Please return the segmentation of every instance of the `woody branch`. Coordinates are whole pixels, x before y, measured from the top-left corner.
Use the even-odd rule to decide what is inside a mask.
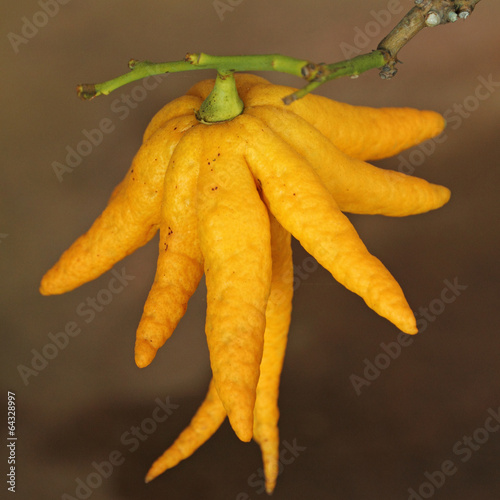
[[[382,52],[386,60],[386,64],[382,68],[380,74],[381,78],[390,78],[395,75],[397,71],[395,66],[398,61],[397,56],[398,52],[417,34],[423,29],[427,27],[434,27],[439,25],[456,22],[459,19],[465,19],[471,14],[479,0],[415,0],[415,7],[410,10],[398,24],[378,45],[377,50]]]

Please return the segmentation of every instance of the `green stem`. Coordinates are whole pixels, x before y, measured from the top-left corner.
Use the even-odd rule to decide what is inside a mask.
[[[124,85],[149,76],[163,74],[202,69],[214,69],[223,73],[238,71],[275,71],[287,73],[300,77],[305,77],[301,70],[309,64],[308,61],[280,55],[216,56],[200,53],[198,54],[187,54],[185,60],[161,63],[155,63],[148,61],[139,61],[131,60],[129,64],[130,72],[105,82],[96,84],[86,84],[78,85],[77,90],[79,97],[88,100],[101,95],[106,95]]]
[[[239,115],[243,112],[244,106],[243,102],[239,96],[236,85],[233,72],[223,71],[218,70],[214,87],[208,97],[205,99],[196,115],[198,120],[205,124],[215,123],[232,119]]]
[[[424,27],[453,22],[459,17],[465,19],[471,14],[479,0],[415,0],[415,5],[378,45],[377,49],[368,54],[363,54],[348,60],[332,64],[317,64],[307,61],[277,54],[236,56],[214,56],[203,53],[187,54],[184,60],[163,63],[141,62],[133,60],[129,62],[130,72],[108,81],[98,84],[82,84],[77,87],[77,92],[80,97],[87,100],[100,95],[105,95],[126,84],[148,76],[200,69],[216,69],[221,78],[237,71],[276,71],[286,73],[303,78],[309,82],[306,86],[283,99],[288,104],[304,96],[325,82],[345,76],[355,77],[369,69],[381,68],[380,77],[386,79],[396,75],[397,52]]]
[[[310,82],[309,84],[283,99],[285,104],[289,104],[295,100],[303,97],[324,83],[331,80],[347,76],[356,77],[360,74],[366,71],[377,68],[383,68],[386,63],[386,55],[381,51],[376,50],[368,54],[364,54],[357,56],[352,59],[330,64],[323,64],[310,66],[311,71],[307,78]]]
[[[203,53],[193,54],[187,54],[185,60],[161,63],[155,63],[148,61],[139,61],[131,60],[129,64],[130,72],[105,82],[97,84],[84,84],[77,87],[78,96],[86,100],[91,99],[100,95],[106,95],[124,85],[149,76],[163,74],[202,69],[215,69],[221,74],[226,75],[235,71],[277,71],[293,75],[308,80],[310,83],[298,91],[284,99],[284,103],[289,103],[305,95],[327,81],[345,76],[356,76],[368,70],[381,67],[385,65],[384,53],[380,51],[375,51],[371,53],[358,56],[352,59],[332,64],[317,64],[307,61],[277,54],[265,55],[215,56]]]

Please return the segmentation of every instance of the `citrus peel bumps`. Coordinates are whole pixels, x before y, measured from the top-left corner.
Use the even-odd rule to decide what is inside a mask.
[[[372,256],[343,212],[400,216],[422,213],[442,206],[449,200],[450,190],[424,180],[373,166],[364,161],[388,157],[441,133],[445,120],[437,113],[406,108],[372,108],[351,106],[310,94],[286,107],[281,100],[296,89],[274,85],[254,75],[236,74],[236,85],[245,110],[232,120],[209,124],[197,120],[197,111],[213,89],[215,80],[200,81],[185,95],[164,106],[153,118],[144,133],[143,142],[124,180],[116,187],[105,209],[86,234],[77,239],[42,279],[40,290],[43,295],[64,293],[100,276],[121,259],[149,241],[159,229],[159,251],[156,274],[137,331],[135,357],[138,367],[146,367],[175,329],[203,275],[207,286],[206,332],[213,377],[206,398],[189,425],[167,451],[155,462],[147,476],[148,481],[193,453],[216,431],[227,416],[237,436],[244,441],[254,440],[261,446],[268,493],[274,489],[278,472],[278,389],[290,320],[293,289],[291,235],[345,287],[362,297],[368,306],[409,335],[417,332],[415,318],[398,283],[377,257]]]

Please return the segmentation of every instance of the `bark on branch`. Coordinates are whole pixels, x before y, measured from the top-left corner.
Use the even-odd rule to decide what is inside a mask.
[[[426,27],[433,27],[443,24],[452,23],[460,19],[465,19],[471,14],[479,0],[415,0],[415,6],[404,17],[398,24],[378,45],[377,49],[383,52],[387,63],[383,67],[380,73],[381,78],[391,78],[396,74],[397,70],[395,66],[398,61],[397,55],[401,48],[405,45],[418,33]]]

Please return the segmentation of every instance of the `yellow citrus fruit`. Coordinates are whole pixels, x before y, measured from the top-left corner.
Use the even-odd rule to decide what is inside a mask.
[[[242,114],[231,120],[212,124],[200,123],[195,114],[214,86],[213,79],[197,83],[188,93],[163,107],[152,119],[143,136],[143,142],[124,179],[113,192],[106,208],[84,236],[79,237],[42,279],[40,290],[43,295],[63,293],[96,278],[160,232],[157,270],[136,335],[135,358],[139,368],[148,365],[176,327],[203,275],[207,286],[206,334],[213,377],[207,396],[188,427],[152,467],[147,476],[148,481],[190,455],[218,429],[226,415],[237,436],[244,441],[254,440],[261,446],[268,493],[274,489],[278,472],[278,391],[290,319],[293,288],[291,237],[295,237],[340,283],[364,299],[368,306],[407,333],[417,333],[415,318],[398,283],[382,263],[370,253],[343,212],[397,216],[416,214],[442,207],[451,196],[448,189],[408,175],[376,168],[363,160],[387,157],[441,133],[445,120],[437,113],[406,108],[375,109],[348,105],[310,94],[286,107],[281,99],[296,89],[273,85],[258,76],[236,75],[237,88],[245,107]]]

